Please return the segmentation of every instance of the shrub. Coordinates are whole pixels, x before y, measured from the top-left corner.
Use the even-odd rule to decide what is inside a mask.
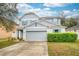
[[[47,36],[48,42],[74,42],[77,38],[77,34],[75,33],[48,33]]]

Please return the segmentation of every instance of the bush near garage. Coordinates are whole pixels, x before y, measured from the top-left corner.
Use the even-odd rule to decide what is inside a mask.
[[[71,33],[47,33],[47,36],[48,42],[73,42],[77,40],[77,34],[75,33],[69,32]]]

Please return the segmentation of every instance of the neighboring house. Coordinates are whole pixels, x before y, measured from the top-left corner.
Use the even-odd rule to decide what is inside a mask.
[[[19,25],[17,29],[12,35],[13,37],[17,38],[21,38],[26,41],[47,41],[47,32],[65,32],[65,27],[61,25],[61,18],[59,17],[47,16],[41,17],[38,15],[32,12],[30,12],[26,14],[22,17],[21,18],[21,22],[20,20]],[[23,22],[23,20],[24,20],[24,21]],[[26,21],[25,22],[25,20],[26,20]]]
[[[78,35],[78,40],[79,38],[79,24],[77,24],[77,25],[66,29],[66,32],[76,32]]]
[[[79,30],[79,25],[77,25],[66,29],[67,32],[75,32]]]

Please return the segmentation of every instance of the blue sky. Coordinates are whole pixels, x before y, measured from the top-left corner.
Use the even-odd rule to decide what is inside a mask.
[[[69,3],[71,4],[66,3],[61,7],[62,6],[57,7],[59,6],[52,7],[54,6],[50,6],[48,7],[52,10],[62,11],[63,10],[68,10],[79,9],[79,3]],[[45,8],[47,6],[43,6],[43,3],[29,3],[29,5],[30,5],[34,8]],[[62,4],[62,3],[61,2],[61,4]]]
[[[61,12],[62,13],[63,11],[64,15],[66,15],[68,17],[74,17],[79,16],[79,3],[29,3],[25,4],[23,2],[22,4],[18,4],[17,9],[18,7],[19,12],[18,16],[21,16],[26,13],[31,11],[32,12],[38,13],[40,15],[46,16],[46,15],[59,16]]]

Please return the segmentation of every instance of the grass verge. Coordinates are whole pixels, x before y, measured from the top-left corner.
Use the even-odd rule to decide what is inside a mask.
[[[18,42],[14,40],[2,39],[0,41],[0,49],[11,45],[18,43]]]
[[[48,42],[48,52],[49,56],[79,56],[79,41],[75,41],[77,42]]]

